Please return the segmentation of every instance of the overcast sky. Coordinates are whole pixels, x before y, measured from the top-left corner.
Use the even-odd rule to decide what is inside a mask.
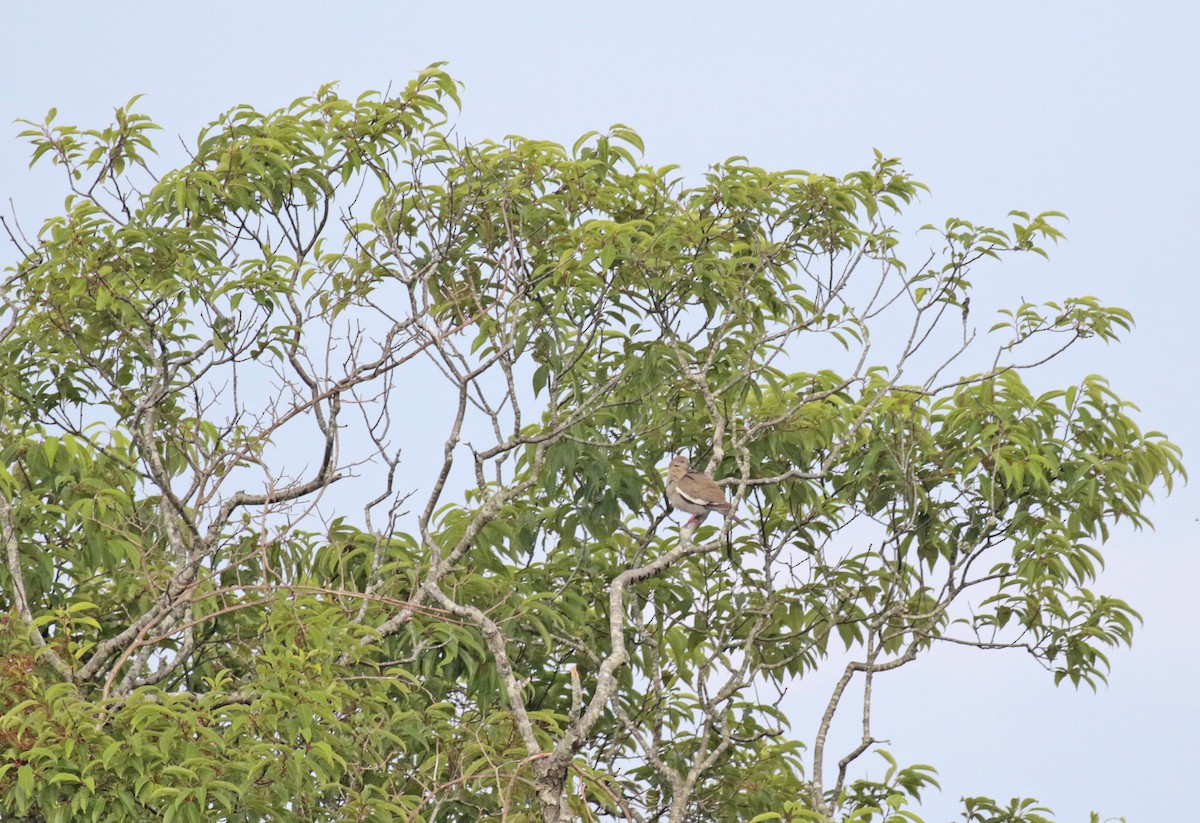
[[[1010,209],[1066,211],[1068,238],[1046,263],[1024,257],[984,272],[982,287],[1011,301],[1089,294],[1134,311],[1137,328],[1120,346],[1089,345],[1056,364],[1046,379],[1063,386],[1093,371],[1107,375],[1120,395],[1139,404],[1141,425],[1170,433],[1196,473],[1200,325],[1196,318],[1200,253],[1199,4],[1185,2],[813,3],[515,3],[213,2],[199,3],[5,3],[0,13],[0,194],[30,228],[62,203],[64,190],[48,167],[30,172],[13,118],[39,118],[56,105],[60,122],[99,126],[134,93],[147,95],[138,108],[189,142],[204,123],[238,102],[273,109],[336,79],[347,96],[404,83],[427,64],[443,60],[467,88],[457,130],[469,139],[517,134],[569,143],[581,133],[620,121],[640,131],[653,164],[678,163],[692,176],[730,155],[744,155],[759,166],[840,173],[869,166],[873,147],[897,157],[932,190],[917,207],[914,225],[953,216],[999,222]],[[889,740],[899,760],[936,765],[944,789],[924,806],[929,823],[957,820],[953,809],[963,794],[1037,796],[1063,820],[1086,823],[1089,810],[1139,823],[1183,819],[1194,806],[1198,770],[1200,649],[1195,630],[1200,500],[1186,486],[1149,509],[1156,532],[1117,531],[1105,550],[1109,567],[1097,589],[1129,600],[1146,618],[1132,650],[1116,652],[1110,686],[1096,694],[1059,687],[1031,660],[1018,654],[944,653],[876,681],[875,735]],[[796,735],[811,740],[816,717],[799,719]],[[798,713],[808,699],[802,684],[795,699]]]

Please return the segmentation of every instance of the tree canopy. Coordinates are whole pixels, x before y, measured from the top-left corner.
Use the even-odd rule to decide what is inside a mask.
[[[1059,239],[1061,214],[1013,212],[1003,228],[952,218],[917,235],[929,252],[904,261],[896,220],[925,188],[885,154],[846,176],[766,170],[732,157],[690,183],[676,167],[645,165],[641,138],[625,125],[583,135],[572,147],[519,137],[466,142],[451,130],[460,86],[436,65],[396,93],[342,97],[332,85],[268,114],[240,105],[211,122],[172,168],[152,148],[153,122],[130,101],[104,129],[26,122],[34,159],[62,169],[69,192],[63,210],[28,237],[11,217],[0,336],[0,817],[41,821],[477,820],[920,821],[920,795],[937,784],[932,766],[900,763],[873,737],[869,702],[888,674],[945,643],[1025,651],[1057,681],[1097,686],[1139,619],[1130,604],[1092,589],[1112,524],[1145,525],[1144,501],[1183,472],[1176,446],[1134,422],[1131,407],[1097,374],[1043,392],[1023,376],[1088,337],[1110,342],[1132,325],[1130,314],[1087,295],[1005,308],[994,321],[970,310],[973,271]],[[750,528],[713,521],[685,527],[663,500],[665,463],[678,452],[719,482]],[[822,714],[796,718],[781,701],[786,690],[829,665],[840,671]],[[1048,820],[1034,800],[963,799],[968,822]],[[866,684],[859,706],[861,743],[834,752],[828,731],[853,682]],[[887,764],[869,779],[860,758],[876,750]]]

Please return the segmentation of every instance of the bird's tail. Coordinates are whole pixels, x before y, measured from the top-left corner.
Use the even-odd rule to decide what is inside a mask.
[[[732,505],[727,502],[719,506],[714,506],[713,509],[721,514],[726,518],[733,519],[735,523],[748,528],[751,528],[749,524],[734,513]]]

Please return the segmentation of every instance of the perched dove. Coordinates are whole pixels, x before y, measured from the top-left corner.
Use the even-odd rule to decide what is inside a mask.
[[[689,470],[690,463],[687,457],[680,455],[673,458],[669,466],[666,493],[669,501],[675,508],[693,515],[687,525],[700,522],[711,512],[716,512],[742,525],[748,525],[733,513],[732,506],[725,498],[723,491],[713,480],[700,473]]]

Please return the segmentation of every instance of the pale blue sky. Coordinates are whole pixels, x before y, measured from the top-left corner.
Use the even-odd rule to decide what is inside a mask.
[[[1087,292],[1134,311],[1139,326],[1120,346],[1091,345],[1056,364],[1049,380],[1064,384],[1092,371],[1107,374],[1120,394],[1140,404],[1142,425],[1169,432],[1190,459],[1200,452],[1196,421],[1200,326],[1195,317],[1200,288],[1199,48],[1200,5],[1189,3],[817,3],[609,2],[580,8],[568,3],[219,3],[5,4],[0,13],[0,124],[58,107],[60,121],[99,125],[133,94],[146,93],[141,109],[189,141],[206,121],[237,102],[275,109],[333,79],[349,94],[405,82],[423,66],[441,59],[467,87],[458,130],[471,139],[515,133],[569,143],[584,131],[623,121],[643,134],[651,163],[681,163],[688,174],[735,153],[763,166],[840,173],[869,165],[873,146],[898,157],[933,190],[919,205],[913,223],[936,222],[949,215],[998,222],[1010,208],[1064,210],[1071,218],[1067,237],[1048,264],[1022,259],[985,272],[979,283],[994,297],[1042,299]],[[1127,598],[1147,619],[1132,651],[1115,654],[1111,686],[1097,694],[1054,688],[1046,674],[1020,655],[945,654],[879,681],[875,731],[902,761],[935,764],[945,789],[926,805],[928,821],[948,821],[960,794],[1035,795],[1067,821],[1086,821],[1089,809],[1143,823],[1180,819],[1193,807],[1200,717],[1195,697],[1200,661],[1193,606],[1199,571],[1200,502],[1194,489],[1184,488],[1150,510],[1159,527],[1153,534],[1118,531],[1107,549],[1109,568],[1099,588]],[[62,189],[48,169],[26,172],[27,154],[7,125],[0,141],[0,197],[12,199],[27,228],[62,202]],[[816,719],[799,723],[796,734],[810,739]]]

